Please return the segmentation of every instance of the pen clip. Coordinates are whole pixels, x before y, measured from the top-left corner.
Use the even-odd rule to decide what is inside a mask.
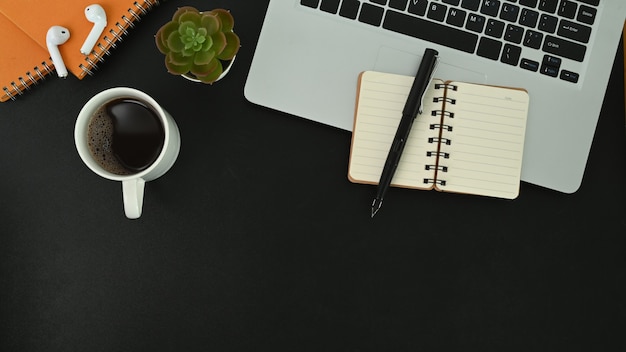
[[[431,84],[434,77],[434,74],[438,65],[439,61],[439,56],[435,54],[435,58],[432,69],[431,69],[429,77],[428,82],[420,99],[420,104],[418,112],[420,114],[422,114],[424,103],[424,98],[427,92],[429,87]]]

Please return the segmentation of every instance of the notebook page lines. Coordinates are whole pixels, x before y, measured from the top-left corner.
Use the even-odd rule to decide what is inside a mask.
[[[528,103],[528,95],[526,91],[462,83],[456,92],[448,92],[449,96],[457,100],[453,108],[456,118],[448,120],[453,127],[452,131],[443,130],[443,134],[454,142],[448,146],[442,146],[442,150],[450,153],[450,159],[446,160],[449,173],[441,177],[446,179],[446,190],[465,193],[475,193],[511,199],[518,196]]]
[[[356,119],[353,134],[353,150],[350,161],[349,174],[351,178],[371,183],[378,183],[388,153],[399,123],[409,90],[413,82],[413,77],[391,75],[374,72],[365,72],[361,78],[360,95],[356,110]],[[425,155],[429,148],[427,140],[438,132],[429,129],[433,118],[439,122],[439,117],[431,117],[426,112],[416,117],[396,172],[391,184],[406,187],[428,189],[432,186],[423,183],[423,178],[433,178],[434,171],[425,169],[425,165],[435,162]],[[430,88],[424,101],[432,101],[433,92]],[[424,111],[430,111],[433,107],[425,106]]]

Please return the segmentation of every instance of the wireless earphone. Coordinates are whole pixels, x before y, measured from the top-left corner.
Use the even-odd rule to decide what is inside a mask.
[[[58,46],[66,42],[70,38],[70,33],[68,29],[64,27],[60,26],[52,26],[48,31],[46,37],[46,42],[49,53],[56,70],[59,77],[65,78],[68,74],[68,72],[61,56]]]
[[[80,50],[81,54],[87,55],[91,53],[91,51],[104,30],[107,24],[106,14],[104,10],[100,5],[96,4],[92,4],[85,8],[85,15],[88,21],[95,23],[93,27]]]

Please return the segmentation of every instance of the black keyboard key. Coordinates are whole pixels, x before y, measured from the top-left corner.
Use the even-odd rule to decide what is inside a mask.
[[[340,16],[352,19],[356,19],[360,5],[360,1],[358,0],[343,0],[340,8],[339,13]]]
[[[521,9],[517,6],[512,4],[504,3],[500,12],[500,18],[507,21],[516,22]]]
[[[468,19],[466,23],[466,29],[479,33],[482,33],[483,30],[485,25],[486,19],[484,16],[482,16],[474,14],[468,14]]]
[[[579,79],[579,74],[577,73],[565,70],[562,70],[560,76],[561,79],[567,81],[574,83],[577,83]]]
[[[557,77],[557,76],[559,72],[562,60],[559,58],[553,56],[547,55],[545,55],[542,64],[540,71],[543,74],[553,77]]]
[[[558,0],[539,0],[539,4],[538,8],[543,11],[551,13],[555,13],[558,5]]]
[[[525,6],[529,7],[534,8],[537,6],[538,0],[519,0],[519,4]]]
[[[522,39],[524,34],[524,29],[521,27],[514,25],[510,24],[506,26],[506,30],[504,36],[504,40],[518,44],[522,43]]]
[[[558,76],[559,72],[561,68],[561,60],[560,58],[548,55],[545,55],[541,64],[541,68],[540,72],[547,76],[554,77]]]
[[[544,55],[544,56],[542,63],[548,65],[558,68],[560,68],[561,62],[562,64],[562,60],[561,58],[549,55]]]
[[[567,0],[562,0],[558,8],[558,13],[560,16],[572,19],[576,16],[577,8],[578,5],[575,2]]]
[[[366,3],[362,5],[362,8],[358,18],[360,22],[366,23],[375,26],[380,26],[384,12],[384,8]]]
[[[485,34],[492,37],[497,38],[501,38],[504,32],[505,24],[506,23],[496,20],[492,19],[488,19],[487,22],[485,30]]]
[[[540,67],[538,62],[532,60],[526,59],[522,59],[520,65],[521,68],[535,72],[537,72],[539,68]]]
[[[542,64],[540,72],[545,75],[547,75],[553,77],[557,77],[559,72],[559,69],[553,66]]]
[[[452,8],[451,8],[448,14],[448,16],[446,20],[446,23],[459,27],[463,27],[467,13],[463,10]]]
[[[537,24],[539,17],[539,13],[536,11],[524,8],[521,12],[519,23],[520,24],[527,27],[534,28]]]
[[[408,0],[389,0],[389,7],[403,11],[405,10],[407,6]]]
[[[388,0],[369,0],[370,2],[381,5],[386,5],[387,1]]]
[[[433,2],[429,5],[427,17],[434,20],[442,22],[445,18],[447,10],[447,6]]]
[[[579,1],[590,5],[597,6],[599,5],[599,1],[601,0],[579,0]]]
[[[581,5],[576,19],[580,22],[586,24],[591,25],[594,23],[596,16],[597,10],[594,8],[589,7],[584,5]]]
[[[479,9],[481,0],[462,0],[461,7],[472,11],[476,11]]]
[[[536,49],[540,49],[543,39],[543,34],[539,32],[531,30],[527,30],[523,41],[523,45],[532,48]]]
[[[502,45],[501,41],[491,39],[486,37],[482,37],[479,44],[477,51],[477,55],[494,60],[498,60],[500,56],[500,53]]]
[[[442,2],[450,5],[457,6],[460,4],[460,0],[442,0]]]
[[[579,62],[583,61],[586,51],[586,47],[580,44],[552,36],[548,35],[545,40],[542,49],[545,52],[553,54],[557,56],[568,58]]]
[[[519,61],[522,49],[521,47],[516,46],[509,44],[505,44],[504,47],[500,61],[507,64],[515,66],[517,66],[517,65]]]
[[[470,53],[474,53],[478,39],[478,35],[426,20],[401,13],[392,10],[388,10],[383,23],[383,27],[392,31],[439,44],[448,47]]]
[[[498,0],[483,0],[480,12],[489,16],[496,17],[498,14],[500,6],[500,1]]]
[[[566,20],[561,20],[558,29],[557,34],[562,37],[570,39],[583,43],[588,43],[591,33],[591,27],[580,24]]]
[[[558,22],[558,18],[557,18],[553,16],[542,14],[540,17],[538,28],[539,30],[550,33],[554,33],[557,27]]]
[[[336,14],[338,10],[340,0],[322,0],[320,7],[320,10],[324,11],[329,13]]]
[[[411,0],[409,3],[408,12],[414,14],[421,16],[425,16],[428,5],[428,1],[426,0]]]
[[[302,5],[313,8],[317,8],[318,5],[320,0],[301,0],[300,3]]]

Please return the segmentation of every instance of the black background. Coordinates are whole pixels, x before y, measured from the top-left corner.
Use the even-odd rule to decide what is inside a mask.
[[[433,192],[392,189],[380,214],[370,220],[369,209],[375,188],[347,181],[350,133],[253,105],[244,98],[243,89],[268,1],[169,1],[156,8],[138,24],[92,77],[59,79],[53,75],[15,102],[0,103],[0,347],[1,351],[415,351],[625,351],[626,345],[626,136],[624,129],[623,47],[617,56],[582,186],[570,196],[525,183],[515,201]],[[120,183],[100,178],[85,167],[73,146],[74,121],[82,105],[95,93],[114,86],[129,86],[148,92],[174,116],[181,130],[182,148],[176,164],[166,175],[147,184],[143,215],[138,221],[124,218]],[[167,73],[152,38],[155,32],[183,4],[206,10],[220,6],[232,10],[243,45],[227,78],[211,86],[195,84]]]

